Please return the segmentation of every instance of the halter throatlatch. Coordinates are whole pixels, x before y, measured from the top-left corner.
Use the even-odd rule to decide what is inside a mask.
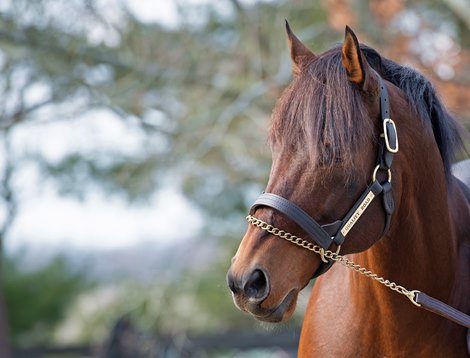
[[[394,204],[391,181],[391,167],[393,160],[393,155],[398,152],[398,138],[395,124],[390,117],[389,97],[384,81],[379,76],[381,89],[380,100],[380,106],[383,132],[379,139],[377,163],[373,173],[371,183],[342,220],[327,224],[321,225],[297,205],[278,195],[271,193],[263,193],[255,201],[250,210],[252,216],[258,207],[270,207],[280,212],[295,222],[308,234],[309,238],[324,250],[329,250],[332,244],[336,244],[338,253],[349,232],[357,222],[370,204],[378,195],[382,194],[385,215],[384,234],[388,231],[392,214],[394,210]],[[313,277],[318,276],[328,270],[334,262],[325,258],[324,254],[321,254],[323,262]],[[377,178],[379,172],[387,173],[387,180],[381,183]]]

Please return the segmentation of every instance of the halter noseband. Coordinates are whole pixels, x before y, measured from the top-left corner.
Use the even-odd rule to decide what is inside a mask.
[[[390,104],[389,97],[385,83],[379,75],[381,92],[380,97],[380,108],[383,131],[379,138],[377,163],[372,176],[372,181],[343,219],[325,225],[321,225],[298,206],[290,201],[278,195],[271,193],[264,193],[259,196],[251,207],[249,217],[253,214],[258,207],[270,207],[282,213],[298,224],[318,246],[327,251],[333,243],[337,245],[337,253],[339,253],[341,246],[345,240],[348,233],[357,222],[370,204],[378,195],[382,194],[383,206],[385,213],[385,222],[382,236],[388,231],[394,207],[394,202],[391,181],[391,168],[394,154],[398,152],[399,147],[396,127],[394,122],[390,117]],[[312,277],[316,277],[326,272],[335,262],[327,259],[322,255],[323,262]],[[388,174],[388,179],[380,184],[377,178],[377,174],[380,170]]]

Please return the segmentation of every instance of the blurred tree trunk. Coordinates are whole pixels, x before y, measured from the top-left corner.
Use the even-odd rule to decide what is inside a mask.
[[[0,357],[11,358],[11,352],[9,332],[8,314],[7,311],[4,294],[3,265],[3,242],[4,234],[3,227],[0,233]]]
[[[11,351],[9,338],[8,319],[7,311],[3,291],[3,280],[0,279],[0,357],[5,358],[11,358]]]
[[[5,300],[4,287],[4,249],[5,239],[16,215],[16,204],[11,186],[12,166],[10,152],[9,129],[4,130],[3,145],[3,151],[5,155],[5,164],[1,179],[0,188],[1,197],[3,197],[6,214],[4,220],[1,224],[0,229],[0,358],[11,358],[11,352],[9,330],[9,322],[7,309]]]

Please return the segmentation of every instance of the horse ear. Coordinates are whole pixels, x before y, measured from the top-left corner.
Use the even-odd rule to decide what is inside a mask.
[[[292,61],[293,71],[295,75],[300,74],[302,66],[307,60],[316,57],[296,36],[292,31],[286,19],[285,21],[286,29],[288,40],[288,44],[290,51]]]
[[[351,82],[359,86],[360,88],[365,89],[368,85],[371,70],[359,46],[359,43],[355,34],[348,26],[346,26],[345,33],[345,38],[342,47],[342,63],[347,72],[348,78]]]

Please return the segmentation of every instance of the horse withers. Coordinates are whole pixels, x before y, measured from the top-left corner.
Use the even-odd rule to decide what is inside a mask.
[[[466,314],[470,314],[470,206],[466,196],[469,164],[453,169],[460,180],[452,175],[452,160],[462,143],[457,122],[449,115],[429,81],[415,70],[400,65],[382,56],[372,48],[360,44],[352,30],[347,27],[343,44],[315,56],[292,32],[286,24],[293,69],[293,80],[278,102],[272,116],[269,134],[272,156],[272,167],[266,191],[255,203],[248,218],[251,223],[233,259],[227,278],[235,305],[261,321],[280,322],[289,319],[295,310],[298,294],[313,277],[319,276],[314,285],[305,315],[299,345],[299,357],[356,357],[467,357],[467,328],[416,307],[418,292],[424,292]],[[354,267],[373,280],[338,265],[332,265],[333,260]]]

